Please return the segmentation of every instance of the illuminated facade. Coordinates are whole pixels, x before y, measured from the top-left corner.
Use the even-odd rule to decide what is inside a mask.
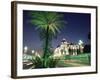
[[[57,47],[54,51],[54,56],[68,55],[77,55],[81,53],[83,53],[84,45],[83,47],[83,43],[80,39],[78,43],[79,44],[75,44],[69,43],[65,40],[67,39],[63,39],[61,42],[61,44],[57,46]]]

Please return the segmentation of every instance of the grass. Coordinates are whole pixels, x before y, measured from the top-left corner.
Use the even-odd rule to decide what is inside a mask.
[[[90,60],[90,55],[91,57],[90,53],[85,53],[78,55],[73,55],[75,56],[71,55],[67,55],[62,58],[62,61],[61,59],[57,65],[59,67],[68,67],[81,66],[89,66],[91,61]]]
[[[84,53],[76,56],[70,56],[70,59],[75,60],[79,61],[77,62],[81,64],[85,64],[89,65],[90,63],[90,54],[88,53]]]

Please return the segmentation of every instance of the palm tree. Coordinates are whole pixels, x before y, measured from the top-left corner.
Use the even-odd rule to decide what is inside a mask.
[[[66,22],[62,20],[63,16],[64,15],[54,12],[45,12],[39,11],[37,12],[32,12],[31,15],[32,13],[32,18],[31,22],[35,27],[36,25],[36,30],[37,28],[40,32],[40,37],[42,40],[43,42],[44,40],[44,45],[43,49],[44,53],[43,57],[44,59],[48,58],[49,54],[50,56],[50,52],[51,42],[53,37],[56,36],[57,33],[61,31],[59,30],[63,27],[63,23],[64,23]]]

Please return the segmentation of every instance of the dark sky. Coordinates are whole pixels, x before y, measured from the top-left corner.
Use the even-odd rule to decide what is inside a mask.
[[[86,13],[67,13],[67,12],[65,13],[59,12],[59,14],[63,14],[64,16],[64,18],[63,19],[69,23],[62,28],[64,29],[61,29],[61,31],[58,35],[56,39],[53,39],[52,44],[52,46],[55,48],[59,43],[60,45],[61,40],[64,38],[66,38],[67,41],[71,43],[71,42],[74,43],[78,43],[78,40],[83,40],[84,44],[88,44],[89,40],[88,39],[88,33],[90,32],[90,28],[91,24],[90,26],[91,15]],[[38,30],[35,29],[36,26],[32,25],[30,22],[31,18],[32,18],[30,14],[31,11],[25,10],[23,12],[23,47],[26,46],[27,46],[31,49],[35,49],[43,47],[40,45],[42,45],[42,41],[40,41],[39,34]]]

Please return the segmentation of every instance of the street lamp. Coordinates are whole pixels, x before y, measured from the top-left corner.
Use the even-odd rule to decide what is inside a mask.
[[[79,40],[78,44],[81,45],[83,44],[83,41],[81,40]]]
[[[81,40],[80,39],[78,45],[79,43],[79,47],[80,53],[83,53],[83,49],[84,49],[83,45],[83,41]]]
[[[26,53],[28,49],[28,47],[26,45],[24,48],[24,53]]]
[[[32,54],[36,51],[32,50]]]

